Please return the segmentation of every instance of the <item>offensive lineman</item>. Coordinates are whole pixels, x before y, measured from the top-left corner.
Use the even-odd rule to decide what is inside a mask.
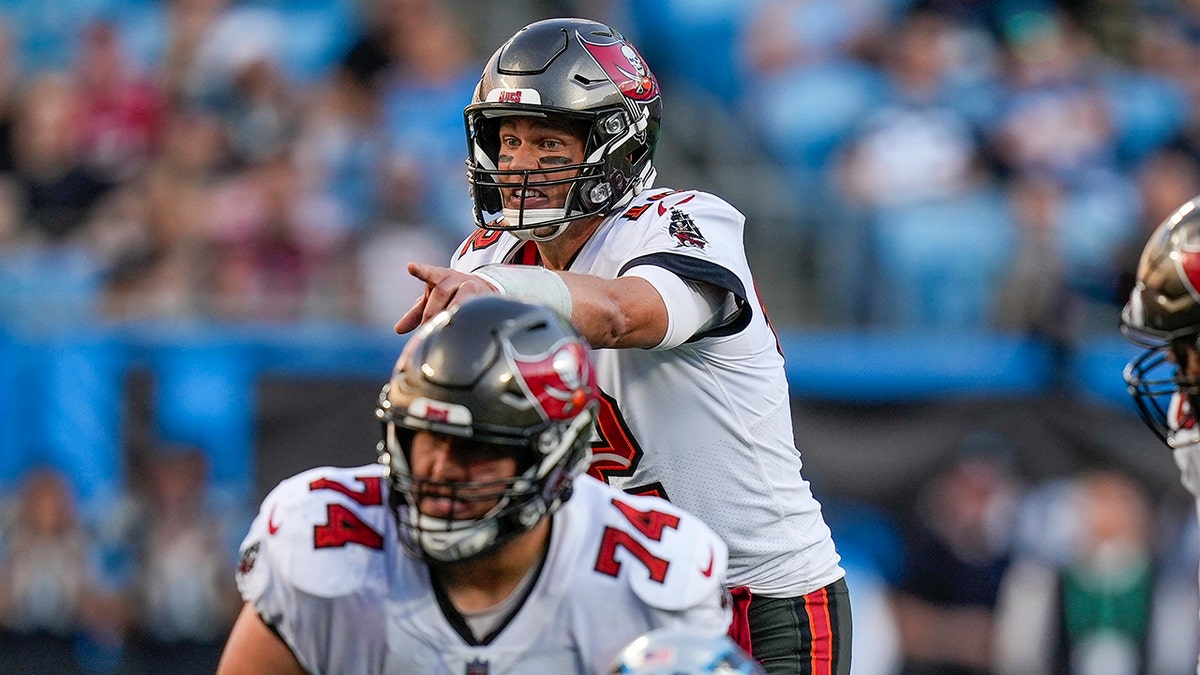
[[[491,296],[464,303],[431,319],[410,340],[381,396],[377,416],[385,427],[378,465],[353,468],[318,468],[285,480],[269,494],[243,543],[237,582],[246,602],[222,656],[218,673],[420,673],[424,674],[601,673],[626,644],[651,629],[680,626],[714,636],[726,632],[731,617],[724,587],[727,547],[700,521],[661,499],[631,496],[584,475],[589,435],[599,399],[587,347],[565,322],[544,307]]]
[[[546,304],[573,323],[593,348],[602,395],[590,473],[628,492],[661,495],[702,518],[728,543],[735,604],[734,637],[772,673],[848,673],[851,635],[849,598],[832,536],[801,469],[800,454],[794,443],[784,362],[775,336],[757,300],[742,241],[744,217],[725,201],[702,191],[652,188],[661,106],[658,83],[634,47],[609,26],[581,19],[552,19],[525,26],[492,55],[465,115],[469,148],[468,175],[479,229],[453,254],[449,268],[410,263],[409,272],[426,283],[426,292],[395,327],[404,334],[441,310],[477,293],[496,293]]]

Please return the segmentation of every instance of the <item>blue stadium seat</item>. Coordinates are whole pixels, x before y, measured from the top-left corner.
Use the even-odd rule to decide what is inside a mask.
[[[884,100],[886,88],[883,76],[878,70],[868,65],[847,60],[824,63],[759,80],[752,80],[754,89],[750,99],[756,102],[746,112],[756,124],[767,148],[781,163],[817,171],[825,166],[835,148],[849,137],[869,112],[877,110]]]
[[[208,453],[212,483],[215,487],[246,499],[252,495],[254,470],[254,388],[255,364],[252,345],[238,340],[207,336],[179,336],[154,350],[150,360],[155,380],[155,425],[161,442],[189,444],[202,448]]]
[[[1118,151],[1125,162],[1135,162],[1145,157],[1171,140],[1184,129],[1188,121],[1189,105],[1186,91],[1177,84],[1152,74],[1129,71],[1106,71],[1103,84],[1106,93],[1107,107],[1119,141]]]
[[[1015,232],[1002,195],[989,191],[970,194],[948,201],[924,203],[880,211],[872,225],[874,253],[878,278],[878,295],[874,303],[874,321],[883,325],[914,327],[984,328],[988,325],[993,299],[1001,278],[1007,269],[1015,243]]]
[[[29,426],[29,461],[48,464],[62,471],[72,483],[80,502],[85,520],[90,514],[100,517],[124,489],[125,472],[121,430],[124,418],[124,380],[128,352],[119,340],[95,331],[81,330],[71,333],[65,331],[47,339],[32,341],[26,345],[28,376],[22,386],[27,402],[22,423]]]

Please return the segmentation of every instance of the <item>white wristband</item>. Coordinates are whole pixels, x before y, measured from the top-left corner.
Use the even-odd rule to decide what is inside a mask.
[[[543,267],[526,265],[489,264],[478,268],[470,274],[483,279],[498,289],[500,293],[518,300],[538,303],[546,305],[567,321],[571,320],[573,302],[568,287],[560,275]]]

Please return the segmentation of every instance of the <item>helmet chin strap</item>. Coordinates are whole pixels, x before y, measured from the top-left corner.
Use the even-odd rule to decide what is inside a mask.
[[[565,217],[567,213],[565,208],[537,209],[525,209],[522,214],[522,210],[505,208],[503,211],[506,222],[522,222],[528,225],[535,225]],[[562,234],[570,223],[565,222],[554,226],[553,232],[543,235],[536,235],[533,228],[511,229],[511,233],[518,238],[527,241],[543,242],[551,240]]]

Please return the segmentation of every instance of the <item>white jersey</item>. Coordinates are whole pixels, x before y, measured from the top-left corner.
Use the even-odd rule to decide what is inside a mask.
[[[1175,462],[1181,473],[1181,483],[1193,496],[1196,502],[1197,517],[1200,517],[1200,428],[1187,400],[1181,393],[1177,392],[1172,395],[1166,413],[1166,423],[1168,428],[1169,440]],[[1200,675],[1200,660],[1195,671]]]
[[[243,597],[279,635],[309,673],[407,673],[469,675],[499,675],[507,673],[601,673],[624,645],[655,627],[685,625],[716,634],[726,632],[731,616],[723,584],[727,560],[725,544],[698,519],[659,499],[632,497],[584,475],[575,480],[572,497],[552,516],[549,550],[539,572],[512,614],[489,635],[478,640],[430,577],[427,565],[405,554],[400,544],[382,465],[351,468],[318,468],[285,480],[268,495],[242,546],[237,582]]]
[[[730,583],[766,596],[788,597],[809,593],[844,576],[830,532],[801,470],[801,458],[794,441],[784,361],[776,337],[762,311],[742,243],[744,217],[730,205],[709,193],[662,188],[643,191],[624,209],[608,216],[571,262],[569,271],[613,279],[652,264],[687,281],[707,283],[728,291],[730,313],[724,321],[693,336],[683,345],[669,349],[601,349],[594,351],[599,384],[604,393],[590,473],[626,491],[661,495],[703,519],[727,542],[730,550]],[[451,267],[468,272],[491,263],[537,263],[536,248],[506,232],[478,230],[452,256]],[[658,288],[670,312],[672,293]]]
[[[1184,486],[1198,501],[1198,513],[1200,513],[1200,430],[1186,400],[1180,393],[1176,392],[1170,400],[1166,414],[1166,420],[1169,432],[1169,438],[1175,461],[1181,472],[1181,481]]]

